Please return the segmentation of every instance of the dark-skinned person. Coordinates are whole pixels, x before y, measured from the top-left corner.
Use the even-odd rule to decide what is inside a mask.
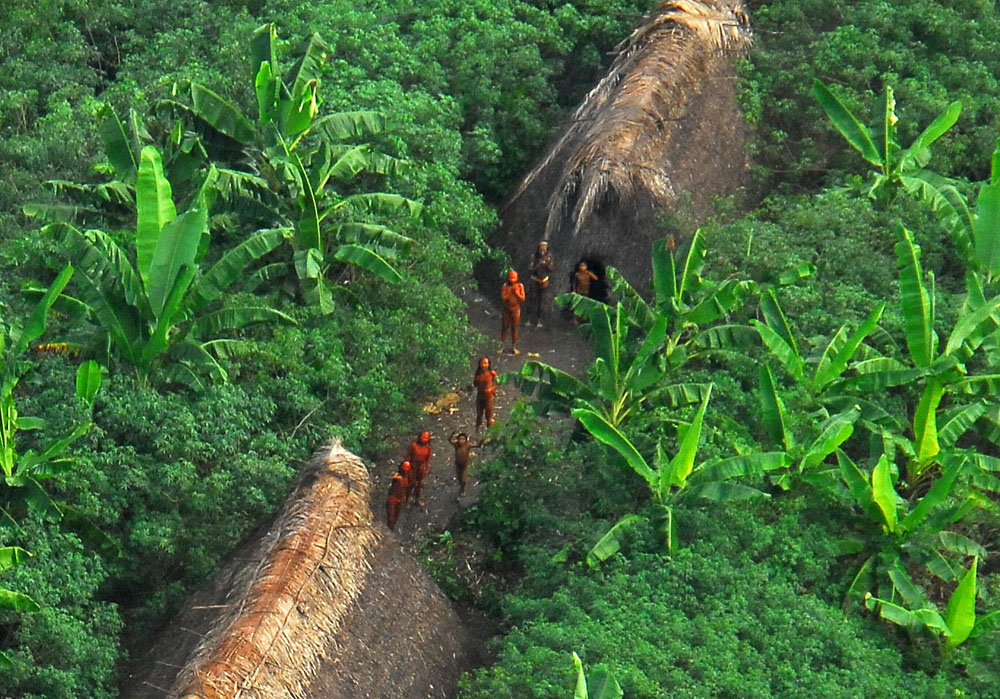
[[[475,443],[470,441],[466,433],[457,431],[452,433],[448,441],[454,448],[454,462],[456,473],[456,477],[459,483],[460,489],[455,501],[466,495],[467,477],[468,469],[472,459],[475,455],[471,448],[481,447],[484,442]]]
[[[417,506],[422,508],[426,505],[421,498],[423,481],[430,472],[431,446],[431,434],[427,431],[422,431],[415,442],[411,443],[407,450],[406,458],[412,465],[411,487],[413,499]]]
[[[554,270],[554,261],[547,241],[541,241],[538,246],[533,256],[529,269],[531,276],[531,293],[529,297],[528,314],[528,325],[534,323],[538,328],[542,328],[542,320],[546,318],[548,307],[548,298],[550,286],[550,278]]]
[[[473,383],[477,391],[476,402],[476,433],[480,431],[483,422],[485,421],[487,428],[492,427],[494,423],[494,412],[495,394],[497,390],[497,383],[498,373],[492,369],[491,362],[488,357],[481,357],[475,373]]]
[[[392,477],[386,505],[388,528],[394,532],[403,503],[408,499],[410,487],[410,479],[412,468],[410,461],[403,461]]]
[[[525,300],[525,289],[523,284],[518,281],[519,277],[516,271],[510,270],[501,290],[501,300],[503,307],[501,338],[502,344],[505,340],[509,329],[511,337],[511,347],[513,355],[520,355],[517,345],[521,311],[521,305]],[[499,353],[503,353],[502,346]]]
[[[580,295],[590,297],[591,295],[591,283],[598,281],[598,276],[588,269],[587,262],[581,261],[577,263],[576,270],[571,279],[571,291]],[[579,322],[579,317],[574,314],[573,321],[576,326]]]

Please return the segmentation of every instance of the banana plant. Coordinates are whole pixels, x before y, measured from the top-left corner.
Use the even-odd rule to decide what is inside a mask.
[[[164,176],[160,153],[150,145],[141,151],[136,183],[136,221],[133,264],[128,250],[119,246],[108,234],[98,230],[81,231],[67,223],[49,224],[42,233],[59,240],[65,254],[78,264],[81,301],[98,322],[119,357],[136,368],[143,382],[155,377],[200,388],[204,374],[223,381],[229,376],[212,352],[223,353],[231,340],[219,339],[218,334],[254,323],[277,320],[294,324],[292,317],[267,306],[246,306],[207,310],[250,265],[285,241],[282,230],[260,231],[225,253],[212,267],[202,268],[210,242],[208,211],[214,197],[214,175],[211,170],[190,208],[178,216],[169,180]]]
[[[898,566],[890,572],[895,584],[893,589],[899,594],[895,600],[886,600],[870,595],[865,596],[865,605],[869,610],[878,611],[880,617],[911,630],[925,629],[933,634],[942,638],[942,654],[946,656],[956,647],[987,632],[1000,628],[1000,613],[996,610],[977,618],[976,609],[976,586],[978,557],[974,557],[971,564],[950,596],[943,617],[939,609],[911,579],[903,567]]]
[[[66,435],[46,443],[37,450],[29,449],[20,453],[17,447],[19,433],[46,429],[47,423],[42,419],[18,414],[14,394],[19,381],[32,366],[23,358],[31,346],[46,330],[48,313],[74,274],[74,268],[67,264],[44,293],[24,323],[14,320],[8,324],[0,323],[0,468],[4,477],[0,481],[0,519],[17,531],[21,531],[19,521],[30,511],[49,521],[71,519],[92,533],[95,528],[72,507],[53,498],[44,487],[45,481],[66,473],[73,462],[64,456],[66,450],[93,426],[90,421],[79,424]],[[85,361],[78,369],[76,379],[76,397],[91,408],[101,383],[101,369],[94,361]],[[35,612],[41,608],[28,594],[0,587],[0,609],[21,612]],[[17,546],[2,546],[0,550],[0,572],[25,562],[32,554]],[[0,671],[10,667],[10,658],[0,650]]]
[[[53,521],[61,520],[64,509],[49,496],[42,484],[46,480],[64,473],[72,463],[62,456],[70,445],[86,433],[93,424],[89,422],[79,424],[67,435],[48,444],[43,448],[19,453],[17,447],[18,432],[46,429],[47,425],[43,419],[19,415],[16,406],[14,392],[20,379],[31,367],[22,358],[31,344],[45,332],[48,313],[74,274],[74,267],[66,265],[38,302],[25,323],[12,322],[9,327],[0,324],[0,469],[4,475],[0,486],[0,516],[16,527],[18,519],[29,509]],[[79,367],[76,380],[76,396],[90,407],[101,385],[101,371],[96,362],[86,361]]]
[[[861,597],[875,589],[880,597],[894,599],[914,586],[904,571],[912,564],[919,564],[930,574],[949,583],[958,580],[958,570],[948,555],[985,557],[986,551],[981,545],[963,534],[947,529],[973,511],[989,503],[988,499],[973,491],[962,498],[955,498],[955,487],[969,463],[965,455],[951,456],[942,463],[940,475],[923,496],[904,499],[894,487],[894,469],[892,461],[885,453],[880,456],[870,475],[842,451],[837,450],[837,462],[849,497],[865,516],[866,525],[861,537],[842,541],[844,553],[864,554],[865,559],[849,587],[848,597]]]
[[[770,441],[784,451],[786,469],[771,476],[772,483],[785,490],[790,489],[795,479],[799,479],[817,486],[827,488],[836,488],[838,479],[834,468],[828,463],[828,459],[854,434],[855,425],[862,416],[861,406],[855,404],[840,412],[830,415],[822,409],[812,431],[806,438],[797,438],[789,427],[784,403],[777,390],[773,374],[765,363],[760,367],[758,395],[761,409],[761,419]]]
[[[729,279],[719,284],[701,278],[706,251],[701,230],[696,232],[682,260],[678,261],[671,239],[654,243],[652,250],[654,301],[650,304],[614,269],[608,269],[621,300],[614,308],[579,294],[562,295],[555,300],[587,318],[596,357],[583,380],[541,362],[527,361],[519,374],[509,377],[527,394],[535,393],[541,414],[554,409],[566,413],[579,404],[597,411],[616,428],[622,425],[644,404],[663,401],[675,406],[699,402],[706,395],[707,384],[666,383],[666,379],[693,357],[748,343],[753,332],[745,326],[715,323],[740,307],[757,286],[752,282]]]
[[[668,456],[662,444],[658,444],[651,463],[622,432],[601,414],[589,408],[577,408],[571,412],[593,437],[613,450],[647,483],[655,505],[664,517],[662,530],[668,552],[672,554],[679,549],[678,526],[675,514],[675,506],[702,501],[723,502],[770,497],[766,492],[734,481],[739,478],[760,480],[765,472],[785,467],[785,455],[781,452],[768,452],[734,456],[706,463],[695,463],[704,419],[711,392],[709,387],[691,423],[680,425],[678,429],[678,450],[672,458]],[[627,530],[644,519],[634,513],[625,516],[602,537],[587,555],[587,563],[593,566],[615,554],[620,549],[622,537]]]
[[[582,662],[578,655],[574,651],[572,655],[577,673],[577,677],[573,699],[621,699],[624,695],[623,691],[612,673],[602,668],[593,671],[589,684],[585,675]]]
[[[743,325],[716,323],[743,306],[747,299],[758,291],[758,285],[753,281],[730,278],[717,283],[702,276],[707,250],[702,229],[697,229],[680,257],[672,237],[653,243],[651,252],[653,299],[649,303],[614,267],[607,270],[615,291],[626,310],[629,324],[649,334],[663,321],[667,327],[662,353],[668,367],[676,368],[698,354],[744,344],[752,337]],[[590,298],[573,293],[557,297],[556,302],[587,318],[603,304]],[[808,276],[810,269],[803,267],[800,274]]]
[[[896,105],[892,87],[887,84],[876,106],[871,127],[864,125],[818,78],[814,83],[813,94],[839,133],[867,161],[875,167],[868,196],[880,201],[890,201],[901,189],[931,204],[939,199],[938,206],[947,205],[955,190],[946,180],[924,169],[931,157],[931,146],[954,126],[960,116],[962,107],[959,101],[953,102],[923,130],[909,146],[904,148],[898,143]]]
[[[423,209],[419,203],[397,194],[381,192],[343,193],[361,173],[388,175],[399,173],[406,163],[380,153],[370,145],[350,142],[382,133],[386,125],[384,115],[370,111],[340,112],[320,115],[319,80],[330,50],[317,33],[310,37],[298,62],[283,76],[277,58],[277,33],[273,23],[257,28],[251,43],[252,77],[257,106],[256,121],[204,85],[192,82],[175,88],[175,93],[187,92],[188,101],[172,100],[168,103],[237,146],[237,153],[217,154],[217,149],[207,146],[210,157],[237,163],[237,168],[218,167],[220,186],[225,196],[236,194],[251,198],[292,233],[287,237],[293,249],[293,264],[304,298],[327,312],[332,311],[332,299],[326,276],[336,262],[361,268],[391,283],[403,278],[394,263],[413,246],[412,239],[377,221],[386,217],[416,219]]]
[[[583,381],[567,373],[541,362],[533,361],[526,362],[519,375],[511,377],[525,393],[538,392],[537,398],[542,414],[552,409],[568,412],[576,405],[587,405],[616,427],[622,424],[637,408],[665,391],[664,387],[657,387],[666,374],[666,366],[656,358],[666,337],[666,319],[661,319],[644,338],[642,344],[634,354],[628,351],[629,326],[627,313],[620,302],[613,312],[603,303],[591,309],[592,338],[596,357],[588,369],[588,381]],[[682,392],[686,387],[672,387],[676,393]],[[687,386],[688,390],[695,391],[699,388]]]
[[[863,343],[877,328],[886,304],[880,302],[859,326],[851,333],[848,324],[843,324],[828,342],[816,346],[814,355],[805,352],[806,342],[796,337],[780,305],[773,289],[768,289],[761,295],[760,310],[765,322],[754,319],[750,323],[757,331],[763,344],[778,361],[790,377],[821,404],[829,395],[830,389],[857,357],[865,355],[868,351]],[[816,369],[809,370],[810,364],[814,364]]]

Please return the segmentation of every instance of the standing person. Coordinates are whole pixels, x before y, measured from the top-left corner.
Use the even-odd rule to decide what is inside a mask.
[[[531,274],[531,283],[532,293],[530,298],[528,324],[535,323],[536,327],[542,328],[542,318],[546,315],[547,307],[547,300],[550,284],[550,276],[554,270],[554,262],[547,241],[540,242],[529,267]]]
[[[412,477],[411,484],[413,499],[419,507],[423,508],[425,504],[421,499],[422,486],[424,478],[429,474],[431,453],[431,434],[427,431],[422,431],[419,435],[417,440],[408,447],[406,458],[412,465]]]
[[[481,446],[482,442],[478,443],[474,443],[469,440],[465,432],[453,432],[448,441],[455,448],[454,463],[456,471],[456,477],[460,485],[460,489],[455,501],[466,495],[467,473],[471,460],[475,455],[470,449]]]
[[[572,292],[589,297],[591,293],[591,283],[598,280],[598,276],[588,269],[586,262],[580,261],[577,265],[575,274],[573,275],[572,286]]]
[[[398,470],[392,477],[386,506],[388,526],[389,530],[394,531],[402,505],[408,498],[410,487],[411,465],[410,461],[403,461],[400,465]]]
[[[498,376],[497,372],[492,369],[490,359],[482,356],[474,376],[474,385],[477,391],[476,406],[476,432],[479,433],[484,417],[488,428],[494,425],[494,400],[497,387],[496,380]]]
[[[501,300],[503,304],[503,312],[501,336],[501,343],[505,341],[508,328],[511,334],[511,348],[514,355],[520,355],[517,345],[518,339],[518,329],[520,321],[521,305],[525,300],[525,292],[524,285],[518,281],[518,272],[510,270],[501,291]],[[502,355],[503,348],[499,351]]]

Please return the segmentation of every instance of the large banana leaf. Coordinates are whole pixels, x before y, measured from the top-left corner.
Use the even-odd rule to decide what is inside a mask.
[[[662,314],[667,313],[671,308],[673,299],[677,296],[677,283],[674,254],[667,246],[667,240],[657,240],[652,245],[652,253],[651,257],[653,277],[653,285],[655,296],[655,308]],[[645,302],[640,299],[641,306],[646,306]],[[631,292],[636,292],[625,282]]]
[[[798,382],[803,382],[805,378],[805,362],[794,347],[788,344],[783,337],[769,326],[752,319],[751,324],[757,331],[763,343],[779,361],[791,377]]]
[[[677,452],[670,462],[668,470],[669,474],[669,485],[683,488],[686,484],[687,480],[693,469],[696,455],[701,436],[703,421],[712,390],[710,386],[690,425],[685,431]]]
[[[337,141],[366,137],[382,133],[386,126],[386,120],[383,114],[373,111],[352,111],[348,112],[339,112],[323,116],[313,121],[312,130],[321,130],[327,138]]]
[[[784,415],[784,406],[776,390],[774,379],[769,367],[765,364],[759,368],[759,394],[762,408],[761,417],[771,439],[777,444],[783,445],[786,451],[791,451],[795,445],[794,436],[786,429]]]
[[[293,154],[293,161],[300,190],[299,194],[300,198],[301,214],[296,226],[297,239],[296,246],[299,250],[314,248],[323,252],[324,248],[320,228],[321,221],[318,209],[318,204],[309,175],[301,159],[297,154]]]
[[[34,555],[20,547],[14,546],[7,546],[5,547],[0,547],[0,571],[7,570],[26,561]]]
[[[147,285],[150,308],[157,319],[161,318],[168,299],[173,292],[182,270],[186,267],[197,268],[196,259],[208,221],[208,211],[204,206],[196,206],[167,224],[161,231],[150,261]]]
[[[409,251],[415,243],[413,239],[382,225],[356,222],[347,222],[334,225],[324,230],[328,238],[346,243],[354,243],[395,251]]]
[[[332,180],[338,183],[346,183],[351,181],[357,174],[366,170],[370,162],[371,146],[367,144],[353,146],[349,151],[344,153],[326,170],[317,186],[317,191],[321,190],[328,180]]]
[[[884,163],[881,154],[874,144],[867,128],[862,124],[858,120],[822,82],[818,80],[814,80],[813,93],[817,100],[837,129],[853,148],[859,151],[864,159],[876,166],[882,167]]]
[[[940,451],[937,432],[937,410],[944,393],[945,388],[941,381],[932,378],[927,381],[914,415],[913,428],[915,439],[916,458],[920,469],[931,461]]]
[[[361,245],[351,244],[342,244],[335,249],[333,257],[339,261],[360,267],[386,281],[392,283],[397,283],[403,280],[402,274],[383,257],[371,249]]]
[[[226,308],[213,312],[204,314],[191,324],[190,335],[194,338],[203,339],[207,338],[213,339],[223,332],[232,329],[239,329],[255,323],[279,321],[290,324],[297,324],[294,318],[276,309],[260,306],[252,307],[236,307]]]
[[[892,563],[887,572],[896,590],[904,602],[912,608],[928,608],[932,606],[926,595],[919,586],[915,584],[903,565],[902,561],[898,559]]]
[[[1000,273],[1000,181],[981,186],[976,208],[977,214],[975,224],[975,249],[976,261],[979,267],[984,270],[993,278]]]
[[[22,354],[30,345],[34,341],[45,332],[48,312],[70,280],[74,273],[74,269],[72,265],[67,264],[62,270],[36,305],[28,319],[25,323],[16,339],[12,342],[12,349],[15,356]]]
[[[900,240],[895,246],[900,282],[900,293],[906,339],[911,358],[918,367],[928,366],[934,358],[936,351],[936,337],[933,327],[934,322],[932,300],[923,282],[923,274],[920,262],[920,249],[913,240],[912,235],[905,227],[899,226]]]
[[[754,282],[731,279],[723,282],[717,286],[693,308],[683,315],[686,322],[702,325],[710,323],[740,307],[748,296],[756,292],[757,288]]]
[[[986,338],[1000,328],[1000,296],[997,296],[970,312],[963,313],[956,324],[948,340],[944,353],[950,355],[967,343],[969,355],[979,347]]]
[[[324,211],[321,218],[325,219],[329,215],[339,210],[348,210],[357,214],[383,216],[392,216],[404,214],[412,218],[417,218],[423,210],[423,205],[419,202],[396,194],[379,192],[361,193],[344,197]]]
[[[276,52],[277,34],[274,23],[269,23],[257,28],[251,41],[251,63],[258,105],[258,119],[260,123],[265,125],[271,123],[277,115],[277,107],[279,99],[280,79],[280,70],[278,65]]]
[[[6,610],[18,612],[38,612],[42,608],[28,595],[2,588],[0,588],[0,610]]]
[[[872,131],[872,135],[875,145],[880,151],[880,157],[884,172],[890,169],[896,159],[896,154],[898,147],[896,140],[896,126],[895,101],[892,86],[886,85],[874,109],[875,121]]]
[[[964,458],[942,467],[942,473],[934,482],[930,489],[917,503],[900,522],[900,527],[905,531],[913,531],[938,507],[945,503],[950,495],[956,480],[966,462]]]
[[[155,249],[162,229],[178,216],[172,198],[172,190],[169,182],[164,175],[161,157],[158,151],[152,146],[147,146],[141,151],[136,187],[137,226],[136,231],[136,246],[137,270],[148,292],[150,287],[150,267]]]
[[[938,442],[942,447],[947,448],[955,446],[959,438],[969,430],[972,426],[986,411],[986,405],[982,403],[974,403],[970,405],[955,406],[942,416],[942,423],[938,431]]]
[[[78,277],[78,284],[83,291],[89,308],[96,315],[102,326],[124,357],[133,364],[138,358],[138,348],[141,341],[140,319],[135,315],[137,310],[121,302],[133,293],[124,285],[122,276],[113,269],[109,261],[94,244],[102,239],[97,231],[89,231],[88,236],[94,235],[93,239],[88,239],[73,228],[64,224],[54,224],[43,228],[43,234],[54,234],[60,230],[64,232],[62,240],[70,256],[75,257],[84,265],[82,273]],[[123,256],[118,261],[124,261],[126,269],[132,269]],[[146,299],[140,288],[137,298]]]
[[[881,301],[854,333],[847,337],[846,326],[842,326],[827,346],[817,367],[813,382],[815,389],[820,390],[842,374],[864,340],[869,335],[875,330],[885,307],[885,303]]]
[[[107,273],[103,264],[93,265],[92,255],[100,255],[112,269],[121,285],[126,303],[136,309],[141,318],[150,320],[153,316],[142,280],[130,262],[127,253],[107,234],[99,230],[88,230],[82,238],[78,238],[67,231],[63,244],[71,245],[67,251],[72,259],[77,259],[86,264],[80,271],[92,277]],[[81,257],[76,256],[82,253]]]
[[[77,371],[76,378],[76,393],[77,397],[83,400],[88,404],[92,404],[101,385],[102,379],[102,374],[100,366],[93,360],[87,360],[81,364]]]
[[[930,159],[930,146],[954,126],[961,113],[962,105],[960,101],[954,101],[923,130],[909,147],[903,153],[900,160],[900,171],[906,172],[926,166]]]
[[[922,171],[912,176],[902,176],[901,181],[905,190],[912,196],[928,206],[950,236],[960,259],[969,264],[973,263],[974,243],[973,233],[974,229],[974,219],[962,194],[951,184],[932,173]]]
[[[951,531],[943,530],[938,533],[937,537],[941,544],[946,551],[964,556],[986,557],[988,554],[987,550],[979,543],[964,535]]]
[[[832,416],[821,424],[819,434],[806,450],[798,466],[801,473],[821,465],[829,455],[833,453],[853,434],[854,424],[860,415],[860,410],[853,407],[845,411]]]
[[[872,520],[878,522],[883,520],[881,512],[875,502],[872,487],[867,477],[855,463],[839,447],[836,452],[839,468],[845,482],[856,503]]]
[[[196,265],[186,264],[180,269],[173,285],[156,320],[155,326],[149,340],[143,347],[140,355],[144,367],[148,370],[152,360],[159,356],[167,348],[171,341],[170,335],[172,331],[176,331],[176,320],[185,296],[197,273]]]
[[[892,484],[888,459],[883,455],[874,469],[872,475],[872,489],[873,499],[881,512],[884,527],[890,533],[896,532],[899,525],[896,503],[899,497]]]
[[[785,315],[777,299],[774,289],[767,289],[760,297],[760,310],[766,323],[793,351],[796,356],[800,354],[796,339]]]
[[[628,514],[623,517],[601,537],[586,555],[586,562],[589,567],[594,567],[616,554],[621,548],[623,537],[634,528],[637,523],[645,521],[640,515]]]
[[[701,284],[701,272],[704,266],[704,262],[707,251],[703,238],[702,230],[698,229],[689,241],[687,250],[679,274],[674,292],[675,307],[679,309],[683,307],[685,296],[693,295],[699,288]]]
[[[766,472],[788,466],[788,458],[785,452],[757,452],[759,453],[742,454],[713,461],[694,470],[688,480],[690,487],[729,480],[735,478],[761,479]]]
[[[770,494],[752,487],[737,483],[715,482],[709,482],[696,485],[690,485],[682,491],[678,498],[678,502],[693,502],[700,499],[712,502],[726,502],[742,500],[771,498]]]
[[[255,132],[253,124],[237,107],[211,90],[197,83],[191,83],[190,92],[194,114],[214,129],[243,145],[250,143],[254,138]]]
[[[945,622],[950,632],[947,636],[947,643],[949,647],[954,647],[964,642],[970,635],[975,625],[976,618],[975,607],[976,591],[977,559],[974,558],[970,567],[949,599],[945,616]]]
[[[658,475],[648,464],[632,443],[613,425],[599,413],[589,408],[576,408],[571,411],[572,416],[579,420],[584,427],[595,439],[611,447],[623,457],[632,469],[646,480],[650,488],[655,492],[659,492],[660,486]]]
[[[227,252],[206,272],[198,277],[191,287],[182,307],[185,313],[193,315],[221,296],[230,285],[242,276],[250,265],[282,244],[289,233],[289,229],[266,229],[258,232]]]
[[[99,117],[98,132],[109,160],[119,179],[125,182],[133,181],[137,173],[137,162],[124,126],[112,108],[108,105],[103,105]]]

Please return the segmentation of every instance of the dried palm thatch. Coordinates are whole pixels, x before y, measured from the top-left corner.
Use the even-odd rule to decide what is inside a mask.
[[[380,535],[372,525],[368,474],[362,462],[335,441],[316,455],[267,536],[269,550],[256,567],[248,566],[235,581],[223,613],[178,676],[172,695],[187,699],[271,699],[281,697],[304,699],[331,636],[339,630],[365,582],[369,552],[379,543]]]
[[[700,81],[706,74],[706,67],[718,54],[744,51],[750,46],[751,34],[741,0],[672,0],[661,3],[619,48],[619,52],[607,75],[589,94],[573,116],[570,126],[538,166],[527,175],[514,195],[515,200],[554,162],[565,162],[549,200],[545,236],[551,238],[568,216],[574,237],[603,201],[616,199],[620,205],[628,204],[642,189],[658,205],[667,206],[675,199],[675,192],[662,158],[674,134],[669,122],[682,118],[693,96],[705,87]]]

